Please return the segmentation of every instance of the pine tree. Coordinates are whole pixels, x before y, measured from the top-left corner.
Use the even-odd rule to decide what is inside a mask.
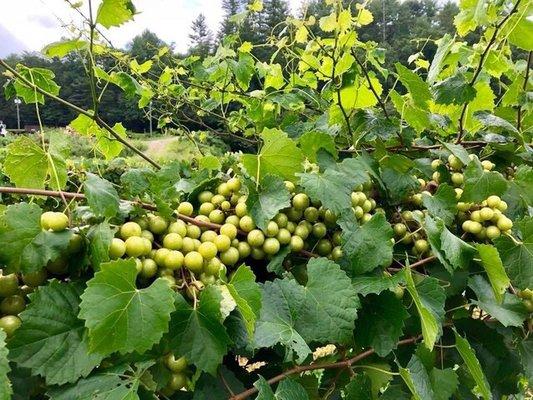
[[[235,22],[231,21],[231,17],[236,14],[242,12],[245,6],[245,2],[242,0],[222,0],[222,8],[224,11],[224,15],[218,35],[218,39],[221,40],[225,36],[232,34],[238,33],[238,27]]]
[[[264,0],[263,5],[263,11],[259,14],[261,15],[260,34],[266,39],[271,36],[277,36],[282,31],[284,27],[282,23],[286,20],[289,15],[289,6],[287,0]]]
[[[197,18],[193,22],[191,26],[191,33],[189,34],[190,44],[189,52],[191,55],[195,55],[199,56],[203,58],[207,57],[211,52],[213,48],[213,35],[210,29],[208,28],[205,16],[203,14],[199,14]]]

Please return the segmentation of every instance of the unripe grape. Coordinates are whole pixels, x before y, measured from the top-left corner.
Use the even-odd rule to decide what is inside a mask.
[[[289,221],[286,226],[286,228],[291,234],[294,233],[295,230],[297,226],[294,222],[290,221]]]
[[[215,206],[219,206],[227,199],[222,195],[220,194],[215,194],[211,200],[211,203]]]
[[[500,236],[501,235],[501,231],[500,230],[497,226],[492,226],[492,225],[487,227],[485,233],[487,238],[492,240]]]
[[[221,265],[221,261],[217,258],[215,257],[204,263],[203,269],[206,274],[218,276],[220,271]]]
[[[279,252],[280,248],[280,242],[275,238],[268,238],[264,241],[263,246],[263,250],[266,254],[273,255]]]
[[[246,203],[238,203],[235,207],[235,213],[238,217],[242,218],[243,217],[247,214],[247,207]]]
[[[454,188],[455,194],[456,194],[456,198],[458,201],[461,197],[463,193],[463,189],[459,188]]]
[[[220,205],[221,210],[224,211],[228,211],[230,210],[232,205],[231,204],[230,202],[226,200],[227,201],[223,201]]]
[[[305,209],[309,206],[309,197],[304,193],[298,193],[293,197],[292,202],[293,208],[299,211],[303,211]]]
[[[154,240],[154,236],[152,232],[148,230],[143,230],[141,233],[141,237],[146,239],[153,243]]]
[[[247,242],[253,247],[258,247],[262,246],[265,240],[265,238],[263,232],[257,229],[250,231],[247,236]]]
[[[163,239],[163,247],[164,247],[171,250],[179,250],[182,246],[183,239],[182,238],[179,234],[175,233],[168,233]]]
[[[439,159],[434,159],[436,160],[432,160],[431,164],[431,168],[434,170],[436,170],[441,164],[442,166],[442,161]]]
[[[471,220],[477,222],[481,222],[483,220],[481,216],[481,214],[479,210],[478,210],[471,212],[470,218]]]
[[[236,226],[234,227],[239,227],[239,223],[240,219],[238,216],[234,215],[230,215],[226,218],[225,222],[226,224],[230,224]]]
[[[331,252],[331,256],[334,261],[336,261],[340,260],[343,256],[342,248],[339,246],[335,246]]]
[[[501,211],[501,212],[505,212],[507,210],[508,206],[506,202],[502,200],[501,200],[497,207],[497,209]]]
[[[241,186],[241,181],[237,178],[235,177],[228,179],[227,184],[228,188],[233,192],[236,192],[240,190]]]
[[[302,225],[298,225],[295,229],[293,234],[299,237],[304,240],[308,237],[310,232],[309,231],[306,226]]]
[[[241,259],[249,256],[252,250],[251,246],[246,242],[242,241],[244,242],[239,242],[237,248],[239,252],[240,256]]]
[[[220,227],[220,234],[228,237],[231,239],[235,239],[237,235],[237,227],[236,229],[235,225],[226,223]]]
[[[289,222],[288,219],[287,215],[283,213],[279,213],[274,217],[273,221],[277,224],[279,228],[285,228]]]
[[[320,239],[317,244],[316,248],[319,255],[324,256],[326,256],[330,254],[333,248],[333,247],[330,241],[326,239]]]
[[[206,286],[215,284],[217,279],[215,276],[207,274],[204,272],[202,272],[199,277],[201,282]]]
[[[211,242],[204,242],[199,246],[198,251],[202,256],[204,259],[209,260],[213,258],[217,255],[218,249],[217,245],[215,243]]]
[[[311,222],[315,222],[318,220],[319,214],[317,208],[310,206],[311,207],[307,207],[304,211],[304,217],[307,221]]]
[[[232,266],[236,264],[238,262],[240,255],[238,249],[234,248],[235,247],[230,247],[229,249],[225,251],[220,254],[220,258],[221,262],[228,266]]]
[[[36,287],[41,285],[45,282],[47,278],[47,274],[45,269],[41,269],[41,270],[25,274],[22,274],[22,281],[27,285],[31,287]],[[10,291],[16,293],[18,287],[18,283],[15,275],[13,274],[14,278],[15,278]],[[4,293],[3,290],[0,295],[4,297],[8,297]],[[0,282],[0,287],[2,284]],[[9,276],[11,275],[6,275]]]
[[[272,237],[276,236],[279,231],[279,228],[277,224],[273,221],[269,221],[266,228],[265,232],[266,236],[271,237]]]
[[[419,181],[420,187],[421,189],[425,188],[426,184],[426,181],[425,180],[421,178],[417,178],[418,183]]]
[[[510,230],[513,226],[513,222],[508,218],[502,215],[498,220],[497,225],[498,228],[502,231],[506,231]]]
[[[127,255],[131,257],[138,257],[144,254],[146,249],[144,239],[140,237],[136,236],[133,236],[128,238],[125,242],[126,252]]]
[[[117,238],[113,238],[109,248],[109,257],[112,259],[117,259],[123,257],[126,252],[126,246],[123,240]]]
[[[140,226],[142,230],[148,230],[148,219],[145,217],[141,217],[134,220],[134,222],[135,222]]]
[[[171,250],[166,256],[164,260],[164,266],[169,269],[171,270],[175,270],[179,269],[183,266],[184,262],[184,258],[183,254],[179,251],[175,250]]]
[[[290,221],[294,222],[298,222],[302,217],[303,215],[303,211],[301,210],[296,210],[296,209],[292,207],[287,210],[286,209],[286,214],[289,220]]]
[[[158,270],[157,263],[153,260],[149,258],[145,258],[142,262],[142,268],[140,272],[140,276],[144,278],[151,278],[155,276]]]
[[[213,196],[213,193],[209,191],[202,191],[198,196],[198,201],[199,203],[203,203],[210,202]]]
[[[450,154],[448,158],[448,162],[450,166],[453,170],[459,170],[463,167],[463,163],[455,156],[456,155]]]
[[[141,239],[142,239],[144,243],[145,249],[142,255],[146,256],[149,255],[152,249],[152,242],[146,238],[142,237]]]
[[[362,207],[360,206],[355,206],[357,207],[353,208],[354,214],[357,219],[361,219],[363,217],[364,213],[364,211]]]
[[[218,186],[217,190],[218,194],[222,195],[223,196],[227,196],[231,195],[231,190],[227,183],[222,183]]]
[[[429,249],[429,245],[427,241],[423,239],[420,239],[415,241],[414,246],[420,255],[428,251]]]
[[[441,175],[440,172],[436,171],[432,174],[432,180],[437,183],[440,183],[440,179]]]
[[[421,193],[416,193],[411,196],[411,202],[416,205],[419,206],[423,203],[423,198]]]
[[[481,163],[482,167],[487,171],[491,171],[494,167],[495,166],[491,161],[487,160],[483,160]]]
[[[295,191],[295,187],[294,183],[293,183],[289,181],[285,181],[285,186],[289,192],[289,193],[293,193]]]
[[[58,212],[46,212],[41,215],[41,227],[46,230],[50,229],[56,232],[64,231],[68,227],[69,223],[69,219],[65,214]]]
[[[149,217],[148,224],[149,230],[153,232],[155,234],[159,235],[163,233],[167,230],[168,226],[168,224],[166,220],[160,216],[155,216],[153,215]]]
[[[120,231],[120,235],[124,240],[130,238],[128,237],[138,236],[140,237],[142,233],[142,230],[138,223],[132,222],[127,222],[121,226]]]
[[[215,207],[211,202],[207,202],[201,204],[198,210],[199,215],[204,215],[208,216],[210,212],[214,210],[215,208]]]
[[[341,245],[341,231],[337,231],[333,233],[332,240],[333,244],[337,246],[340,245]]]
[[[196,252],[202,243],[199,239],[192,239],[193,241],[194,246],[194,250],[196,250]]]
[[[161,280],[162,279],[167,283],[169,287],[172,287],[176,285],[176,280],[174,276],[168,275],[163,275],[165,276],[161,276]]]
[[[219,224],[223,223],[225,219],[225,215],[223,211],[221,210],[214,210],[209,213],[209,220],[214,223]]]
[[[14,295],[4,298],[0,304],[0,311],[4,314],[13,315],[17,315],[22,312],[26,308],[26,304],[23,297],[19,295]]]
[[[460,211],[465,212],[469,210],[472,206],[472,204],[470,203],[462,202],[458,202],[457,205],[457,209]]]
[[[324,213],[324,219],[327,224],[335,224],[337,220],[337,217],[331,210],[327,209]]]
[[[371,211],[372,209],[372,203],[367,199],[365,200],[364,200],[361,206],[364,212],[367,213]],[[420,200],[421,202],[421,199]]]
[[[73,233],[69,241],[68,249],[68,253],[72,255],[72,254],[76,254],[80,252],[83,246],[83,238],[79,234]]]
[[[474,234],[478,234],[482,231],[483,227],[479,222],[475,221],[471,221],[470,228],[470,233]]]
[[[157,250],[156,251],[155,255],[153,258],[157,265],[163,267],[165,266],[165,260],[166,256],[170,253],[170,250],[165,248],[161,248]]]
[[[173,372],[182,372],[186,370],[187,366],[187,360],[184,356],[182,357],[176,358],[173,353],[169,353],[165,358],[165,364],[168,369],[169,369]]]
[[[193,205],[189,202],[183,202],[179,204],[177,210],[178,213],[183,215],[190,216],[193,214],[194,210],[194,209]]]
[[[490,208],[489,207],[485,207],[480,210],[479,209],[480,216],[482,220],[487,221],[492,219],[494,215],[494,211]]]
[[[300,236],[296,236],[296,235],[291,237],[290,246],[290,247],[293,252],[298,252],[302,250],[304,246],[304,242],[302,238]]]
[[[368,213],[365,213],[361,219],[361,223],[364,224],[371,220],[372,219],[372,215]]]
[[[187,225],[187,235],[189,238],[196,239],[200,238],[202,232],[201,231],[200,227],[197,226],[192,224],[188,224],[190,225]]]
[[[407,228],[405,224],[401,223],[396,223],[393,228],[395,235],[399,237],[403,237],[407,231]]]
[[[240,242],[239,239],[235,238],[236,239],[232,239],[231,242],[231,246],[233,247],[237,247]]]
[[[182,246],[181,250],[184,254],[189,252],[194,251],[195,247],[195,240],[189,237],[184,237],[186,238],[183,238]]]
[[[231,240],[228,236],[220,234],[215,238],[213,242],[218,250],[219,252],[223,252],[229,249],[231,245]]]
[[[451,180],[454,185],[459,186],[463,184],[464,182],[464,178],[463,174],[458,172],[455,172],[451,174]]]
[[[202,272],[203,268],[203,262],[204,262],[203,258],[201,254],[195,251],[192,251],[187,254],[184,259],[184,264],[187,269],[196,274],[198,274]]]
[[[287,229],[283,228],[282,229],[281,228],[276,236],[277,240],[283,245],[289,244],[291,239],[291,234]]]
[[[255,227],[255,224],[253,220],[250,216],[244,215],[240,220],[239,225],[240,229],[244,231],[244,232],[248,232],[252,231]]]
[[[414,220],[412,212],[407,210],[408,211],[403,211],[401,215],[402,215],[402,218],[406,221],[412,221]]]
[[[327,231],[327,227],[323,223],[319,222],[317,223],[315,223],[312,228],[312,233],[314,237],[318,238],[322,238],[326,235]]]
[[[211,230],[207,230],[203,232],[202,233],[200,239],[201,242],[213,242],[217,235],[218,235],[215,231]]]
[[[185,222],[181,220],[179,220],[169,225],[168,232],[169,233],[175,233],[179,234],[182,238],[186,236],[187,232],[187,226]]]
[[[7,337],[11,337],[14,333],[20,326],[22,323],[20,319],[16,316],[10,315],[8,315],[1,318],[0,319],[0,329],[3,329],[6,334]]]
[[[491,207],[492,208],[497,208],[501,201],[500,197],[499,197],[495,195],[492,195],[488,197],[486,201],[487,201],[487,206]]]
[[[251,253],[251,257],[255,260],[260,260],[264,259],[266,255],[262,248],[257,247],[253,247]]]

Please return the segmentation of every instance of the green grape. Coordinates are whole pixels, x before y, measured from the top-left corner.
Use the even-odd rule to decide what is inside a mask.
[[[234,248],[235,247],[230,247],[229,249],[221,253],[220,254],[220,259],[222,263],[228,266],[232,266],[236,264],[238,261],[240,257],[240,253],[239,253],[238,249]]]
[[[357,219],[361,219],[363,217],[364,213],[364,211],[362,207],[361,206],[357,206],[354,208],[352,208],[355,216]]]
[[[365,213],[361,219],[361,223],[364,224],[371,220],[372,219],[372,215],[368,213]]]
[[[247,212],[247,207],[245,203],[241,202],[242,203],[238,203],[235,207],[235,215],[240,218],[246,216]]]
[[[203,203],[210,202],[213,196],[213,193],[209,191],[202,191],[198,196],[198,201],[199,203]]]
[[[490,171],[494,168],[495,164],[488,160],[484,160],[480,162],[482,166],[486,171]]]
[[[455,156],[456,155],[450,154],[448,158],[448,162],[450,166],[453,170],[459,170],[463,167],[463,163]]]
[[[455,172],[451,174],[451,180],[454,185],[459,186],[463,184],[464,182],[464,178],[463,174],[458,172]]]
[[[177,212],[180,214],[188,216],[192,216],[194,209],[193,205],[189,202],[183,202],[178,205]]]
[[[216,207],[220,206],[226,200],[225,196],[224,196],[220,194],[215,194],[211,200],[211,203]]]
[[[237,246],[240,256],[241,259],[248,257],[251,253],[252,249],[250,245],[246,242],[239,242]]]
[[[500,229],[496,226],[491,225],[486,228],[486,232],[485,233],[487,238],[491,240],[496,238],[500,236],[501,234],[501,233]]]
[[[290,246],[291,250],[294,252],[298,252],[304,249],[304,241],[302,237],[296,235],[291,237]]]
[[[293,207],[291,207],[285,211],[285,213],[290,221],[294,222],[298,222],[302,217],[303,216],[303,212],[302,210],[298,210]]]
[[[309,229],[306,226],[302,225],[297,225],[294,231],[294,235],[298,236],[299,237],[303,240],[307,239],[310,233]]]
[[[153,258],[157,265],[163,267],[165,266],[165,260],[166,256],[170,253],[170,250],[165,248],[161,248],[157,250],[156,251],[155,255]]]
[[[200,275],[200,280],[205,286],[212,285],[216,283],[216,277],[212,275],[207,274],[204,272],[203,271]]]
[[[222,183],[218,186],[217,190],[218,194],[222,195],[223,196],[227,196],[231,195],[231,190],[227,183]]]
[[[506,231],[510,230],[513,226],[513,222],[508,218],[502,215],[498,220],[497,225],[497,226],[500,230],[505,232]]]
[[[150,217],[149,215],[148,226],[150,231],[157,235],[163,234],[167,229],[168,225],[167,221],[163,218],[159,216],[151,215]]]
[[[324,220],[326,223],[327,224],[332,225],[336,223],[337,219],[337,217],[331,210],[327,209],[324,213]]]
[[[6,334],[7,337],[11,337],[14,333],[21,325],[22,323],[20,319],[16,316],[10,315],[8,315],[1,318],[0,319],[0,329],[3,329]]]
[[[327,228],[324,223],[318,222],[319,223],[315,223],[312,228],[312,233],[314,237],[318,238],[322,238],[326,235],[327,231]]]
[[[271,255],[273,255],[279,252],[280,248],[280,242],[275,238],[268,237],[264,242],[263,245],[263,250],[266,254]]]
[[[142,268],[140,272],[140,276],[147,279],[155,276],[157,272],[158,268],[157,264],[153,259],[149,258],[145,258],[142,262]]]
[[[226,223],[220,227],[220,234],[228,237],[231,239],[235,239],[237,236],[238,231],[237,230],[236,226],[232,224]]]
[[[185,255],[184,262],[185,267],[192,272],[196,274],[198,274],[202,272],[203,268],[203,264],[204,260],[201,254],[195,251],[191,251]]]
[[[140,226],[135,222],[127,222],[121,226],[120,231],[120,236],[125,240],[129,238],[130,237],[137,236],[141,236],[142,232],[142,230]]]
[[[459,202],[457,204],[457,209],[462,212],[464,212],[469,211],[472,206],[472,204],[471,203]]]
[[[195,248],[195,244],[194,239],[193,239],[189,237],[184,237],[183,239],[181,251],[184,253],[187,253],[193,251]]]
[[[215,243],[211,242],[204,242],[199,246],[198,251],[202,256],[204,259],[209,260],[213,258],[217,255],[218,249],[217,245]]]
[[[434,159],[436,160],[432,160],[431,164],[431,168],[434,170],[436,170],[441,164],[442,166],[442,161],[439,159]]]
[[[164,247],[171,250],[177,250],[181,249],[183,241],[182,237],[179,234],[175,233],[170,233],[166,235],[165,235],[163,239],[163,247]]]
[[[241,182],[238,178],[234,177],[228,180],[227,183],[228,188],[233,192],[237,192],[240,190],[241,186]]]
[[[200,227],[196,226],[198,225],[189,224],[188,226],[187,224],[187,237],[191,238],[192,239],[196,239],[200,238],[202,232],[201,231]]]
[[[331,256],[334,261],[336,261],[340,260],[343,256],[342,248],[339,246],[337,246],[333,248],[331,252]]]
[[[409,222],[414,220],[414,217],[412,212],[407,210],[408,211],[403,211],[401,215],[404,220]]]
[[[429,249],[429,245],[427,241],[423,239],[420,239],[415,241],[414,246],[418,253],[421,254],[426,253]]]
[[[325,256],[329,255],[332,251],[333,247],[330,241],[326,239],[320,239],[317,244],[316,249],[319,255],[324,256]]]
[[[470,218],[472,221],[479,222],[483,221],[481,214],[479,210],[476,210],[471,213]]]
[[[31,287],[36,287],[41,285],[45,282],[47,278],[47,274],[45,269],[41,269],[41,270],[25,274],[22,274],[22,281],[27,285]],[[15,275],[13,274],[15,278],[12,288],[13,293],[15,293],[18,286],[18,282]],[[0,277],[0,290],[2,286],[2,277]],[[1,290],[0,291],[0,296],[6,297]]]
[[[226,217],[225,223],[228,224],[234,225],[235,227],[239,227],[240,218],[238,216],[234,215],[228,215],[230,216]]]
[[[336,231],[333,233],[332,240],[333,244],[337,246],[341,245],[342,239],[341,241],[342,232],[340,231]]]
[[[291,239],[291,234],[287,229],[283,228],[282,229],[281,228],[276,236],[277,240],[283,245],[289,244]]]
[[[221,268],[221,262],[219,258],[215,257],[207,261],[204,261],[204,264],[203,269],[206,274],[218,276]]]
[[[0,306],[0,311],[4,314],[13,315],[17,315],[22,312],[26,308],[26,304],[23,297],[19,295],[12,295],[5,298],[1,301]]]
[[[251,257],[255,260],[261,260],[265,258],[266,256],[265,252],[261,249],[263,248],[255,247],[253,247],[251,253]]]
[[[250,216],[244,215],[246,216],[241,217],[239,224],[240,229],[244,231],[245,232],[249,232],[255,229],[255,224],[253,220]]]
[[[203,232],[202,233],[200,239],[201,242],[213,242],[216,237],[218,235],[215,231],[211,230],[207,230]]]
[[[298,193],[293,197],[292,201],[292,205],[294,209],[298,211],[302,211],[306,209],[309,205],[309,197],[304,193]]]
[[[247,236],[247,241],[251,247],[258,247],[262,246],[265,240],[265,236],[264,236],[263,232],[257,229],[253,229],[255,230],[250,231]]]
[[[317,209],[317,208],[310,206],[305,209],[303,215],[306,220],[312,223],[316,222],[317,221],[319,217],[319,213]]]
[[[265,232],[266,236],[271,237],[273,237],[277,235],[279,231],[279,228],[277,224],[273,221],[269,221],[266,228]]]
[[[228,250],[230,248],[231,244],[231,240],[228,236],[220,234],[215,238],[213,243],[214,243],[220,253]]]
[[[396,223],[393,228],[395,235],[399,237],[403,237],[407,231],[407,228],[405,224],[401,223]]]
[[[487,221],[492,219],[494,216],[494,212],[491,208],[487,207],[485,207],[480,210],[479,211],[481,220]]]
[[[202,215],[208,216],[215,208],[215,207],[211,202],[207,202],[201,204],[198,211],[199,214]]]
[[[73,233],[69,241],[68,252],[70,254],[76,254],[80,252],[83,246],[83,239],[81,235]]]
[[[167,368],[173,372],[182,372],[186,370],[188,363],[186,358],[185,357],[181,357],[177,358],[171,353],[169,353],[165,358],[165,364]]]
[[[180,220],[176,221],[171,224],[170,225],[168,229],[168,233],[176,233],[182,237],[182,238],[186,236],[187,234],[187,225],[184,221]]]
[[[498,208],[499,205],[501,201],[500,197],[499,197],[495,195],[492,195],[488,197],[486,201],[487,202],[487,206],[493,208]]]
[[[152,232],[147,230],[143,230],[140,235],[141,237],[146,239],[153,243],[154,240],[154,236]]]
[[[294,222],[290,221],[288,222],[287,223],[286,228],[291,234],[294,233],[297,226]]]
[[[507,210],[508,206],[506,202],[502,200],[497,207],[497,209],[501,211],[501,212],[505,212]]]
[[[41,225],[42,229],[47,230],[51,229],[56,232],[60,232],[66,230],[69,224],[69,220],[66,214],[58,212],[46,212],[41,215]]]
[[[130,257],[138,257],[144,254],[146,250],[145,242],[143,238],[137,236],[133,236],[126,239],[125,244],[126,254]]]
[[[165,268],[172,270],[176,270],[181,268],[183,266],[184,262],[184,257],[183,253],[177,250],[171,250],[166,256],[164,260],[164,264]]]
[[[209,213],[209,220],[214,223],[219,224],[223,223],[225,219],[225,215],[223,211],[221,210],[214,210]]]
[[[226,212],[230,210],[232,205],[231,204],[229,201],[225,200],[220,204],[220,208],[222,211],[226,211]]]
[[[372,210],[372,203],[367,199],[366,201],[365,199],[361,207],[365,213],[367,213]]]
[[[279,213],[274,217],[273,221],[277,224],[279,228],[286,228],[289,221],[287,215],[283,213]]]
[[[289,193],[293,193],[294,192],[296,188],[294,184],[295,183],[293,183],[289,181],[285,181],[285,186]]]

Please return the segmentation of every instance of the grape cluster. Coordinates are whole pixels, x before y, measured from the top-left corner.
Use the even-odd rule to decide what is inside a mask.
[[[189,384],[191,371],[188,368],[188,363],[186,357],[182,357],[176,358],[171,352],[164,357],[164,366],[168,369],[170,373],[170,377],[168,382],[166,386],[161,391],[162,394],[166,396],[172,396],[174,392],[188,386]]]
[[[441,172],[438,171],[438,169],[444,167],[449,171],[450,175],[451,184],[458,188],[463,186],[464,182],[464,178],[463,171],[465,166],[459,158],[452,154],[451,153],[448,157],[447,163],[445,165],[440,159],[436,159],[432,161],[431,166],[434,171],[432,177],[433,181],[437,183],[443,183],[441,178]],[[496,166],[490,160],[484,160],[480,162],[482,166],[485,171],[490,171]],[[476,155],[470,154],[469,157],[472,161],[478,157]]]
[[[503,233],[509,233],[513,226],[513,221],[503,214],[507,209],[507,204],[497,196],[493,195],[488,198],[479,204],[460,202],[456,205],[460,213],[459,217],[463,221],[461,226],[463,231],[474,236],[479,240],[492,240],[498,237]]]
[[[419,220],[424,217],[424,211],[418,209],[414,210],[405,210],[401,213],[397,213],[394,218],[397,222],[393,224],[393,229],[395,238],[395,242],[405,245],[410,246],[411,253],[416,256],[421,258],[429,255],[430,249],[425,232],[418,221]]]

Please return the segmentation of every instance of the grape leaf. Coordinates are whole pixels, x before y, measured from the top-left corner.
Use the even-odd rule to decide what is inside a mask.
[[[447,184],[441,184],[436,192],[431,196],[424,193],[422,196],[423,204],[427,209],[430,215],[442,219],[446,225],[450,225],[454,221],[457,210],[456,205],[457,204],[455,190]]]
[[[444,60],[448,54],[454,42],[454,40],[450,34],[445,34],[443,37],[435,41],[438,47],[436,52],[431,62],[430,67],[428,71],[427,80],[429,84],[433,84],[442,70]]]
[[[36,144],[33,140],[26,136],[22,136],[7,146],[7,152],[3,167],[4,172],[17,187],[25,187],[41,189],[44,188],[48,172],[48,159],[46,154],[42,148]]]
[[[460,72],[444,80],[433,87],[434,94],[436,103],[445,105],[454,104],[458,105],[467,103],[474,99],[476,95],[476,91],[468,81],[463,73]]]
[[[358,343],[363,347],[373,347],[375,351],[380,357],[384,357],[397,347],[397,343],[403,331],[404,321],[409,315],[402,303],[391,291],[385,291],[377,295],[370,295],[365,298],[362,309],[356,325],[355,333],[355,337]]]
[[[96,21],[105,27],[110,28],[114,26],[119,26],[132,19],[135,13],[135,8],[133,4],[130,0],[103,0],[100,5],[97,12]]]
[[[464,268],[468,266],[476,252],[476,249],[453,234],[447,229],[443,221],[438,218],[434,219],[427,215],[423,225],[426,231],[428,240],[433,252],[450,273],[459,268]]]
[[[222,365],[219,372],[220,379],[213,379],[213,376],[205,373],[202,373],[200,377],[195,383],[193,400],[228,400],[228,387],[235,393],[239,393],[245,390],[243,384],[236,378],[234,373]]]
[[[308,173],[300,174],[300,184],[313,201],[321,201],[324,206],[338,215],[350,207],[350,198],[353,188],[351,182],[347,181],[345,175],[333,169],[327,169],[323,174],[317,173]]]
[[[432,350],[439,334],[440,328],[437,317],[431,308],[427,306],[420,296],[414,283],[410,269],[407,266],[404,270],[406,279],[407,288],[419,313],[424,341],[425,346],[430,350]]]
[[[457,374],[452,368],[441,369],[433,368],[430,372],[430,380],[434,395],[434,400],[448,400],[458,388],[459,382]]]
[[[109,250],[114,234],[114,230],[110,228],[109,222],[105,221],[97,225],[92,226],[87,235],[89,241],[89,258],[94,270],[97,271],[101,263],[109,261]]]
[[[283,263],[288,254],[291,252],[290,246],[283,246],[278,253],[271,258],[267,266],[267,271],[276,273],[279,277],[284,273]]]
[[[290,206],[290,195],[282,179],[274,175],[268,174],[263,179],[261,183],[261,191],[257,190],[253,181],[248,187],[249,192],[246,203],[250,214],[259,228],[265,231],[269,221],[282,209]]]
[[[518,352],[521,358],[524,370],[525,375],[530,382],[533,381],[533,340],[530,336],[529,338],[521,341],[518,346]]]
[[[74,39],[72,40],[63,40],[56,42],[51,43],[44,47],[42,51],[43,54],[51,58],[56,57],[61,58],[74,51],[83,50],[88,47],[88,42],[78,39]]]
[[[170,335],[172,346],[176,355],[184,356],[200,370],[216,375],[217,369],[231,344],[231,340],[222,324],[221,303],[223,299],[221,293],[216,286],[208,286],[200,295],[198,307],[194,308],[180,295],[176,295],[176,310],[172,315],[170,326]]]
[[[258,395],[255,400],[309,400],[309,397],[306,391],[302,385],[294,380],[289,378],[285,378],[279,383],[275,393],[274,392],[266,380],[261,375],[254,385],[258,390]]]
[[[304,158],[302,152],[296,145],[294,141],[287,137],[287,134],[277,129],[265,129],[261,135],[264,143],[258,155],[247,154],[241,155],[242,162],[247,171],[252,177],[262,179],[268,174],[273,174],[281,177],[286,180],[295,181],[295,174],[301,171]]]
[[[476,246],[483,266],[486,272],[492,287],[495,298],[499,304],[503,301],[503,296],[510,284],[510,280],[506,273],[499,255],[498,251],[494,246],[486,244],[477,244]]]
[[[259,285],[255,281],[256,277],[252,271],[248,266],[241,265],[232,275],[227,287],[229,291],[236,303],[237,307],[245,322],[249,337],[250,335],[252,338],[256,319],[258,318],[261,305],[261,293]]]
[[[0,329],[0,400],[9,400],[12,398],[13,390],[10,382],[8,376],[10,369],[8,357],[8,350],[5,343],[6,335],[4,331]]]
[[[416,289],[422,303],[437,319],[442,324],[444,321],[444,317],[445,313],[444,306],[446,298],[446,294],[444,288],[439,283],[438,279],[430,277],[427,277],[416,284]],[[442,331],[439,327],[439,333]]]
[[[388,266],[392,263],[393,245],[390,239],[393,237],[393,230],[383,214],[377,213],[368,222],[361,226],[357,226],[353,224],[340,225],[344,229],[341,236],[342,242],[342,249],[349,262],[348,268],[353,275],[361,274],[372,270],[378,267]]]
[[[18,72],[21,76],[34,85],[53,95],[58,95],[60,88],[54,81],[55,76],[54,72],[48,69],[35,67],[30,68],[18,63],[17,68]],[[21,97],[26,104],[33,104],[35,103],[44,104],[45,96],[33,88],[29,86],[20,79],[16,79],[14,82],[14,88],[18,97]]]
[[[496,195],[501,196],[507,189],[507,182],[503,176],[499,173],[494,171],[485,171],[478,160],[476,160],[469,163],[464,172],[464,189],[461,197],[461,201],[466,202],[472,202],[479,203],[487,198],[491,195]]]
[[[424,110],[428,110],[428,103],[432,98],[429,88],[426,82],[424,82],[420,76],[406,67],[399,63],[396,63],[395,66],[400,80],[407,88],[415,105],[416,106]]]
[[[406,121],[415,131],[419,133],[425,130],[431,123],[429,116],[431,115],[426,111],[414,106],[409,98],[400,95],[395,89],[390,91],[390,96],[393,104],[395,108],[400,115],[402,119]]]
[[[402,378],[413,395],[414,400],[434,400],[434,393],[428,373],[419,357],[417,355],[413,354],[406,368],[399,367],[399,372]]]
[[[528,314],[526,309],[521,300],[517,296],[510,293],[504,293],[503,300],[500,305],[495,296],[491,287],[482,276],[477,275],[470,278],[468,284],[475,293],[478,300],[473,300],[472,303],[477,304],[481,309],[489,314],[505,326],[521,326]]]
[[[528,217],[516,224],[522,235],[522,242],[515,242],[507,236],[503,236],[495,240],[495,244],[497,248],[503,264],[514,286],[520,289],[533,288],[533,268],[530,267],[533,265],[533,217]]]
[[[372,399],[371,383],[370,380],[366,374],[357,374],[345,387],[345,395],[344,400],[368,400]]]
[[[19,203],[8,207],[0,219],[0,241],[4,246],[0,256],[0,262],[4,263],[12,271],[21,271],[25,273],[41,270],[49,261],[54,261],[66,252],[72,233],[69,229],[62,232],[43,231],[40,224],[41,209],[36,204]]]
[[[324,149],[329,153],[337,160],[338,155],[333,136],[323,132],[308,132],[299,137],[299,145],[302,150],[304,155],[313,163],[317,161],[317,154],[320,149]]]
[[[477,389],[485,400],[491,400],[492,398],[490,386],[485,376],[478,360],[467,339],[463,338],[455,331],[454,332],[456,343],[456,347],[459,353],[470,373],[477,385]]]
[[[459,144],[449,143],[443,142],[443,147],[444,147],[452,154],[460,160],[465,166],[469,165],[472,160],[470,159],[468,151],[461,145]]]
[[[112,184],[104,179],[101,178],[94,174],[88,173],[85,183],[85,194],[89,205],[91,209],[96,216],[102,216],[108,218],[114,217],[118,213],[120,204],[118,194]]]
[[[399,284],[405,282],[404,272],[403,270],[391,276],[365,276],[359,275],[352,278],[352,283],[356,292],[357,293],[363,296],[366,296],[371,293],[378,294],[386,290],[390,290],[395,288]]]
[[[99,363],[103,357],[99,354],[89,353],[88,338],[83,322],[78,318],[79,304],[79,297],[83,291],[83,286],[78,283],[62,283],[54,279],[46,286],[42,286],[30,296],[31,303],[20,315],[23,322],[16,335],[9,344],[11,359],[23,367],[30,368],[34,374],[43,375],[48,385],[70,383],[75,382],[78,378],[87,376]]]
[[[147,350],[160,339],[167,330],[170,313],[174,310],[173,303],[173,292],[164,279],[158,279],[145,289],[138,289],[135,284],[137,272],[134,259],[128,260],[119,260],[101,264],[100,269],[88,282],[86,289],[81,297],[80,312],[79,317],[85,320],[85,326],[89,329],[90,351],[97,352],[105,355],[117,351],[121,353],[126,353],[134,351],[142,352]]]

